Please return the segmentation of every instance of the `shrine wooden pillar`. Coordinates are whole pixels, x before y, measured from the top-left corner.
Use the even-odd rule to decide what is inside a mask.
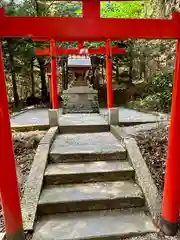
[[[111,44],[111,40],[108,39],[106,42],[106,75],[107,91],[107,106],[108,108],[112,108],[113,106],[113,99],[112,82],[112,57]]]
[[[20,202],[20,198],[18,184],[16,173],[16,162],[14,156],[13,146],[12,141],[12,136],[10,122],[10,118],[8,108],[8,102],[6,88],[6,81],[5,77],[3,60],[2,49],[2,44],[0,41],[0,88],[1,92],[0,97],[0,187],[1,201],[2,205],[5,224],[6,234],[7,240],[24,240],[24,233],[23,228],[21,211]]]
[[[57,68],[57,64],[56,55],[57,57],[56,50],[56,43],[54,39],[51,39],[50,42],[50,48],[51,64],[51,84],[50,82],[51,86],[51,95],[50,93],[52,100],[52,107],[53,109],[57,109],[59,108],[58,97],[58,85]]]
[[[100,18],[100,1],[98,0],[90,0],[86,1],[86,0],[82,2],[83,6],[82,7],[83,14],[83,18]]]
[[[174,76],[173,92],[172,97],[171,120],[169,134],[168,152],[166,166],[165,180],[163,197],[162,210],[162,214],[160,224],[161,228],[166,235],[175,235],[177,231],[178,225],[179,216],[180,202],[180,150],[179,146],[180,126],[180,39],[177,43],[176,54],[176,62]]]

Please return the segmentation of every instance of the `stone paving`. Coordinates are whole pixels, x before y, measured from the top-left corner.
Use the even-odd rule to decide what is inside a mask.
[[[45,124],[49,124],[48,115],[48,109],[43,108],[40,108],[36,109],[32,109],[25,112],[20,113],[20,114],[13,117],[11,117],[11,125],[27,125],[38,124],[40,125]]]
[[[142,200],[144,200],[142,192],[137,184],[136,184],[132,181],[116,181],[110,182],[101,182],[81,184],[74,184],[64,185],[50,186],[44,187],[43,191],[42,191],[40,200],[39,201],[39,205],[48,204],[49,202],[52,203],[66,203],[75,201],[79,202],[80,200],[82,205],[82,201],[95,200],[108,200],[106,199],[112,200],[118,198],[120,203],[121,199],[123,199],[132,198],[136,198]]]
[[[17,125],[39,124],[40,125],[45,124],[49,125],[48,116],[48,109],[44,108],[38,108],[36,109],[32,109],[25,112],[20,113],[20,114],[13,117],[11,117],[11,124],[12,126]],[[163,114],[163,115],[150,114],[139,112],[134,110],[128,109],[121,107],[119,107],[119,122],[126,123],[130,122],[137,123],[153,122],[167,120],[168,116]],[[101,115],[105,117],[106,121],[108,118],[108,112],[107,108],[101,108],[100,111]],[[59,113],[61,114],[63,109],[59,109]],[[79,114],[80,118],[82,118],[83,114]],[[61,117],[63,120],[63,115],[62,117]],[[88,121],[83,121],[86,122]]]
[[[119,107],[119,122],[122,123],[129,123],[129,122],[134,123],[138,123],[153,122],[168,120],[169,116],[165,114],[152,114],[140,112],[132,109],[128,109],[123,107]],[[107,121],[108,118],[108,110],[105,108],[101,108],[100,110],[100,114],[104,116]]]
[[[100,211],[79,213],[48,216],[43,217],[40,223],[37,227],[36,231],[33,237],[33,240],[48,240],[52,239],[61,240],[77,240],[100,239],[120,239],[120,237],[131,236],[138,233],[141,234],[149,232],[154,232],[155,228],[150,219],[143,211],[139,212],[134,212],[123,210],[112,210],[108,211]],[[98,238],[96,237],[98,232]]]
[[[99,114],[93,113],[91,114],[70,114],[60,115],[59,120],[59,125],[62,126],[79,126],[84,125],[82,126],[97,125],[104,125],[108,124],[106,120],[101,116]]]
[[[3,240],[5,235],[4,233],[0,233],[0,240]]]

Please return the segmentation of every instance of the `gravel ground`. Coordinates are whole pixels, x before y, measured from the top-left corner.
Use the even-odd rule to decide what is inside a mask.
[[[24,186],[25,182],[30,170],[38,144],[43,136],[45,135],[46,131],[32,131],[28,132],[18,132],[20,133],[13,132],[13,139],[14,151],[16,160],[17,172],[18,179],[20,190],[21,197],[22,197],[24,190]],[[0,208],[0,232],[4,232],[4,228],[2,212],[1,207]]]

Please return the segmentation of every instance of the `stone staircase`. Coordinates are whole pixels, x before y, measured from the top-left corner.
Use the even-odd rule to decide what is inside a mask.
[[[57,136],[51,148],[49,155],[49,161],[44,176],[44,185],[40,197],[38,207],[38,220],[32,240],[88,240],[117,239],[155,232],[155,228],[149,215],[145,205],[145,199],[141,190],[135,180],[135,172],[127,160],[127,155],[126,151],[119,141],[109,132],[94,132],[88,133],[88,128],[86,125],[86,133],[62,133]]]

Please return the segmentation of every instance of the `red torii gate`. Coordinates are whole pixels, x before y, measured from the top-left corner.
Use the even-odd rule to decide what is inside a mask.
[[[55,44],[56,44],[52,39],[50,42],[50,48],[38,49],[35,50],[36,55],[45,56],[50,56],[52,57],[51,64],[51,72],[52,73],[47,76],[51,79],[50,83],[51,89],[51,94],[52,108],[56,109],[59,107],[58,98],[57,81],[58,83],[57,74],[57,69],[53,68],[53,66],[57,66],[56,57],[58,55],[83,55],[88,53],[89,54],[103,54],[107,53],[108,54],[107,50],[108,51],[107,47],[92,48],[86,49],[84,48],[84,44],[83,42],[79,42],[79,48],[71,48],[55,47],[54,51],[55,55],[56,56],[52,55],[52,49],[53,49]],[[108,82],[107,87],[107,96],[109,93],[109,97],[107,99],[107,104],[108,108],[111,108],[113,104],[112,89],[112,78],[112,63],[110,67],[109,68],[109,72],[107,68],[107,78]],[[115,47],[111,47],[111,50],[112,54],[125,54],[125,49],[123,48],[118,48],[116,45]],[[108,65],[111,60],[112,59],[106,58],[106,64]],[[80,51],[83,50],[82,52]]]
[[[176,61],[172,102],[172,110],[167,161],[162,209],[161,221],[160,225],[162,230],[167,234],[175,234],[177,230],[180,206],[180,189],[179,178],[180,160],[179,143],[178,145],[180,130],[180,62],[180,13],[174,13],[172,19],[134,19],[100,18],[100,0],[83,0],[83,13],[87,15],[83,18],[49,17],[35,17],[5,16],[4,10],[0,8],[0,37],[19,37],[31,37],[34,39],[40,39],[46,41],[53,39],[53,42],[60,40],[63,41],[106,41],[108,55],[111,59],[111,52],[110,41],[114,40],[133,39],[141,38],[142,39],[177,39]],[[15,240],[23,240],[23,229],[18,188],[13,151],[11,132],[5,83],[5,78],[1,43],[0,46],[0,87],[1,91],[0,98],[0,172],[0,189],[5,220],[7,239]],[[108,69],[111,67],[112,62],[111,60]],[[81,30],[77,32],[77,26]],[[55,54],[52,50],[52,57]],[[89,11],[92,7],[93,11]]]
[[[81,55],[80,49],[83,49],[81,48],[70,48],[56,47],[56,54],[59,55]],[[94,54],[98,55],[107,53],[106,52],[106,47],[104,46],[97,48],[88,48],[88,54],[92,55]],[[50,56],[50,50],[49,48],[45,48],[43,49],[36,49],[35,54],[41,56]],[[116,46],[115,46],[111,48],[112,50],[112,54],[125,54],[126,52],[124,48],[120,48]]]

